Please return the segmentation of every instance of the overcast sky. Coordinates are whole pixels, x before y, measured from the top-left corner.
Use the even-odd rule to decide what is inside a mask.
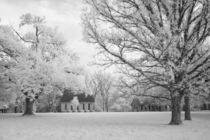
[[[10,24],[18,28],[18,25],[20,20],[19,19],[22,14],[29,13],[40,16],[45,16],[47,21],[47,24],[53,26],[58,26],[60,32],[62,32],[65,38],[68,42],[67,43],[68,46],[77,53],[80,58],[80,61],[82,65],[87,66],[91,61],[93,57],[92,57],[96,52],[94,48],[89,44],[85,43],[84,39],[83,41],[82,30],[81,21],[80,16],[81,18],[82,4],[83,6],[82,0],[0,0],[0,13],[1,23]]]

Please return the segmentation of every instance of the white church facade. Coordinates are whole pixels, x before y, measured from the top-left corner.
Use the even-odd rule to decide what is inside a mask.
[[[75,94],[72,90],[66,90],[65,89],[64,94],[61,99],[61,112],[91,112],[95,111],[94,102],[95,101],[93,96],[89,95],[85,95],[85,93],[79,93]]]

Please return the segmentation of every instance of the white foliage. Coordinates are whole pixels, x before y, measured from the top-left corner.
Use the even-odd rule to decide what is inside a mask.
[[[124,98],[119,97],[121,98],[117,99],[115,103],[111,106],[111,110],[120,111],[130,111],[131,110],[131,106],[129,101]]]
[[[27,41],[32,42],[21,45],[19,40],[9,28],[4,28],[0,27],[0,47],[2,47],[1,43],[8,49],[12,50],[12,53],[17,54],[15,64],[7,72],[13,79],[16,83],[16,84],[20,89],[22,93],[27,93],[27,95],[33,99],[38,95],[43,94],[49,94],[57,90],[60,90],[60,92],[65,88],[79,88],[80,86],[79,80],[78,78],[82,70],[81,69],[73,52],[69,52],[64,49],[64,45],[65,41],[63,40],[62,35],[57,33],[57,28],[53,29],[45,25],[45,18],[40,17],[32,15],[28,13],[20,17],[21,21],[20,25],[21,29],[25,29],[25,25],[30,25],[26,27],[27,31],[21,38],[21,33],[16,35],[22,39],[23,42]],[[13,55],[8,57],[13,58]],[[35,28],[36,32],[33,32]],[[5,48],[0,48],[1,49]]]

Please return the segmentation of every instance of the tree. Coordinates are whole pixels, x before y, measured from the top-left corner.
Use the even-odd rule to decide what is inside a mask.
[[[93,94],[96,101],[96,104],[101,104],[103,112],[104,111],[109,111],[109,103],[111,95],[111,93],[113,86],[113,79],[109,74],[101,73],[103,72],[98,72],[96,73],[90,77],[86,77],[86,87],[91,95],[92,94]]]
[[[110,110],[116,111],[127,112],[131,111],[131,104],[128,100],[128,99],[121,97],[119,97],[110,108],[112,109]]]
[[[13,99],[17,96],[14,94],[10,92],[13,92],[11,86],[12,86],[10,82],[8,81],[7,80],[5,77],[0,76],[0,107],[4,106],[8,106],[9,104],[14,103],[15,100]]]
[[[16,83],[21,89],[22,94],[24,94],[25,100],[25,106],[24,115],[31,115],[34,113],[33,109],[34,103],[39,96],[43,94],[49,94],[53,93],[55,89],[62,92],[65,87],[78,86],[77,77],[80,71],[78,66],[76,64],[77,58],[75,54],[67,52],[64,47],[65,41],[62,40],[58,34],[56,29],[49,28],[45,24],[45,19],[41,17],[30,15],[32,14],[26,14],[21,16],[21,20],[20,27],[22,28],[27,25],[29,30],[31,26],[31,33],[30,31],[24,34],[23,36],[12,27],[11,27],[13,31],[19,38],[24,44],[23,50],[20,55],[17,59],[15,66],[10,69],[10,74],[13,78]]]
[[[131,104],[132,108],[132,111],[139,111],[139,108],[141,104],[139,99],[135,97],[134,99],[133,97],[133,100]]]
[[[9,26],[4,25],[0,25],[0,95],[1,97],[0,102],[7,105],[16,103],[15,102],[15,99],[18,95],[19,97],[19,92],[17,92],[15,91],[19,89],[18,88],[15,84],[15,83],[9,73],[9,69],[14,66],[17,61],[17,56],[18,58],[21,54],[22,50],[22,45],[18,40],[18,39],[14,34],[10,28]]]
[[[52,92],[49,94],[44,94],[38,98],[36,105],[37,103],[37,108],[36,110],[40,112],[56,112],[60,111],[58,109],[60,106],[60,98],[62,94],[63,96],[63,94],[58,88],[54,87],[53,86]]]
[[[186,94],[193,94],[194,88],[199,88],[205,83],[209,83],[209,79],[208,75],[210,66],[209,65],[210,53],[209,48],[207,45],[207,39],[210,35],[210,0],[202,0],[198,1],[194,0],[138,0],[122,0],[124,1],[114,0],[110,1],[106,0],[101,1],[97,0],[87,0],[88,5],[87,10],[83,15],[84,29],[84,35],[88,42],[96,44],[100,50],[100,53],[105,57],[104,65],[116,65],[120,66],[121,70],[128,73],[134,77],[138,78],[142,86],[146,86],[147,88],[160,87],[168,90],[171,101],[172,112],[170,124],[181,124],[181,102],[186,90],[191,92]]]

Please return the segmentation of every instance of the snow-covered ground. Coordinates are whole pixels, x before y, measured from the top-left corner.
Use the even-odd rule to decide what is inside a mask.
[[[21,114],[0,114],[0,140],[210,140],[210,112],[195,112],[192,114],[193,118],[193,121],[184,121],[183,125],[177,126],[171,126],[167,124],[170,119],[170,112],[138,112],[133,113],[129,113],[59,113],[37,114],[35,116],[27,117],[22,117]]]

